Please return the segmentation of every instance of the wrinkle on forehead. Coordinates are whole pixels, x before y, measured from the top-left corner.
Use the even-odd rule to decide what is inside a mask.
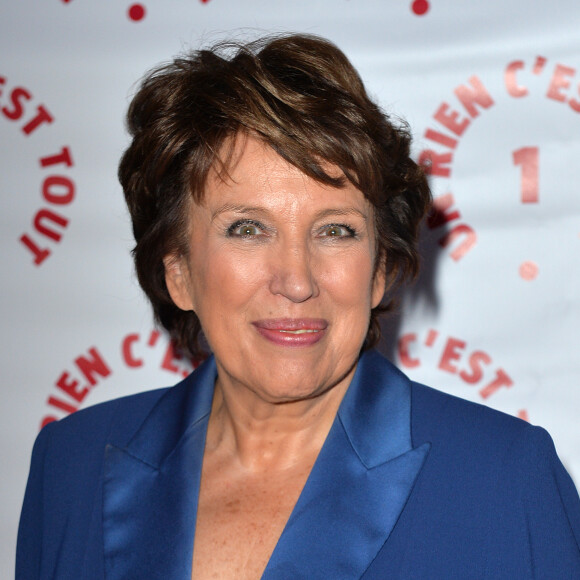
[[[245,152],[250,148],[256,148],[263,149],[265,155],[261,156],[264,171],[260,172],[266,185],[269,172],[275,172],[277,168],[287,174],[289,169],[302,179],[305,184],[311,179],[326,187],[330,190],[340,190],[348,183],[348,179],[340,167],[321,158],[315,158],[323,172],[332,179],[336,179],[341,182],[337,187],[309,175],[297,166],[287,160],[269,143],[251,132],[242,131],[226,138],[223,143],[218,154],[208,173],[207,180],[212,180],[224,183],[237,183],[233,176]]]

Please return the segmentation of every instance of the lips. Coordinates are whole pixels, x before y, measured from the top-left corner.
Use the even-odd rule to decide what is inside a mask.
[[[254,321],[253,325],[261,336],[270,342],[282,346],[294,347],[309,346],[314,345],[324,337],[329,323],[325,319],[303,318],[285,318],[283,319],[269,319]]]

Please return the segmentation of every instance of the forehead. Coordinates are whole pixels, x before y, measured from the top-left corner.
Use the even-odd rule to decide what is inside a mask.
[[[230,140],[222,146],[219,164],[210,171],[206,184],[202,205],[211,206],[219,203],[250,200],[266,205],[292,205],[302,203],[318,205],[325,204],[352,205],[361,209],[370,206],[364,195],[346,178],[340,168],[328,163],[321,163],[323,170],[333,178],[343,179],[343,186],[335,187],[322,183],[308,176],[281,156],[268,144],[253,136],[243,135]]]

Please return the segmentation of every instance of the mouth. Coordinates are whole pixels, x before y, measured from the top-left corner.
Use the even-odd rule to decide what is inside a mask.
[[[313,319],[309,318],[295,319],[286,319],[268,319],[255,321],[252,323],[260,335],[270,342],[280,346],[297,347],[304,347],[313,345],[323,338],[326,333],[328,326],[328,322],[323,319]]]

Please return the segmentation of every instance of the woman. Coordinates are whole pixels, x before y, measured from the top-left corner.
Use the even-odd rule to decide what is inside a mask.
[[[175,387],[136,395],[82,411],[42,431],[35,446],[19,535],[18,578],[222,578],[251,579],[580,578],[580,507],[576,491],[544,431],[502,414],[414,384],[371,348],[379,338],[377,321],[383,295],[417,270],[416,230],[430,200],[424,174],[409,157],[409,137],[370,101],[353,66],[333,44],[312,36],[282,36],[239,47],[224,46],[194,53],[148,74],[127,114],[133,140],[121,161],[120,176],[133,222],[137,274],[158,318],[185,352],[198,357],[200,330],[213,355],[187,379]]]

